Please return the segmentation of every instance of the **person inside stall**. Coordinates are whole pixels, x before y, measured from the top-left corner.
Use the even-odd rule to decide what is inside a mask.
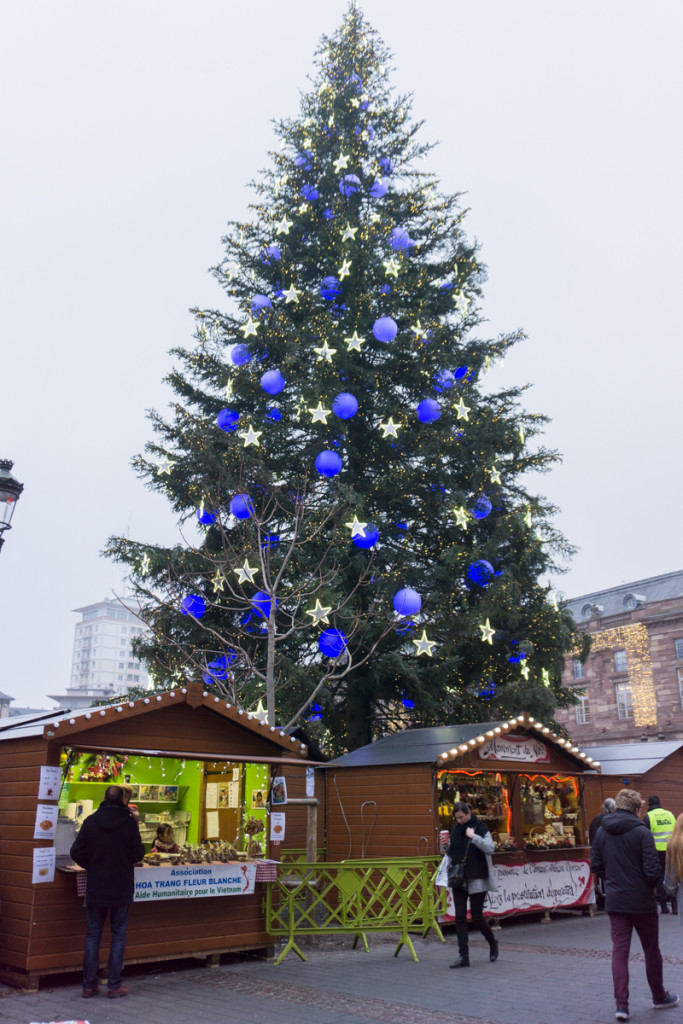
[[[167,824],[162,824],[157,827],[157,834],[150,849],[150,853],[179,853],[179,848],[174,840],[174,834],[172,826]]]

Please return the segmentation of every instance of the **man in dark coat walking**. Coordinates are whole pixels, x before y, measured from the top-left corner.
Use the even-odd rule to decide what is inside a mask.
[[[654,891],[660,878],[660,867],[653,835],[637,815],[643,802],[639,793],[625,789],[616,794],[616,810],[604,817],[591,850],[591,868],[594,873],[605,877],[605,906],[610,919],[613,946],[612,967],[617,1020],[629,1020],[629,986],[628,961],[633,928],[637,931],[644,953],[647,980],[652,994],[654,1008],[667,1008],[679,1004],[678,995],[666,991],[663,984],[663,963],[658,941],[658,923],[657,904]]]
[[[106,789],[104,799],[96,812],[85,819],[70,851],[72,859],[88,871],[85,900],[87,927],[83,971],[83,997],[88,998],[97,995],[100,943],[108,908],[110,916],[111,945],[108,966],[108,998],[114,998],[127,995],[129,990],[122,983],[121,978],[125,948],[129,907],[134,897],[134,866],[145,854],[137,822],[124,803],[124,793],[121,787],[112,784]]]

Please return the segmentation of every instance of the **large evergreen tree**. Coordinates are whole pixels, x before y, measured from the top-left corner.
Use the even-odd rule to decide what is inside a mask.
[[[163,490],[183,521],[195,516],[204,524],[204,539],[168,548],[113,537],[108,552],[130,567],[130,577],[152,635],[138,642],[161,686],[195,676],[249,710],[263,698],[272,722],[316,721],[333,749],[355,746],[397,726],[489,719],[526,709],[547,720],[568,696],[559,688],[563,657],[571,642],[571,625],[541,582],[567,547],[550,522],[553,509],[526,488],[530,470],[547,470],[558,457],[537,442],[544,418],[521,410],[522,387],[489,392],[482,381],[488,367],[522,337],[520,332],[485,342],[476,335],[484,270],[475,245],[465,236],[459,197],[442,193],[424,161],[430,149],[410,118],[410,98],[392,96],[387,50],[353,5],[338,32],[320,43],[314,87],[301,98],[301,115],[276,125],[282,145],[256,183],[250,223],[230,223],[223,261],[213,271],[227,298],[227,309],[196,311],[195,347],[176,351],[177,367],[168,378],[176,397],[171,419],[151,415],[157,438],[134,463],[152,488]]]

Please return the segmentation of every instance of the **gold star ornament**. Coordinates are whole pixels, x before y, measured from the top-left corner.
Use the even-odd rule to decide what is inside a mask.
[[[459,420],[464,419],[465,421],[469,421],[469,417],[468,415],[471,410],[471,407],[467,407],[464,402],[462,397],[460,397],[459,401],[454,407],[457,413],[457,419]]]
[[[396,438],[401,425],[395,423],[391,417],[386,422],[382,422],[378,425],[383,432],[383,438],[392,437]]]
[[[361,351],[361,346],[365,343],[365,339],[359,337],[357,331],[354,331],[354,334],[350,337],[344,338],[348,351]]]
[[[307,411],[311,414],[312,418],[311,422],[314,423],[319,422],[326,424],[327,417],[331,414],[331,410],[323,407],[321,402],[319,402],[316,408],[309,407]]]
[[[463,505],[453,510],[456,520],[456,525],[461,528],[466,529],[468,528],[469,518],[469,514]]]
[[[282,219],[276,223],[275,227],[277,236],[282,234],[288,235],[291,228],[294,222],[290,220],[284,215]]]
[[[255,321],[250,316],[246,324],[242,325],[239,329],[243,334],[244,338],[251,336],[256,336],[259,324]]]
[[[346,527],[351,529],[351,538],[358,536],[365,537],[365,529],[368,523],[359,521],[355,515],[353,520],[345,524]]]
[[[347,220],[346,226],[343,232],[341,237],[343,241],[348,240],[355,240],[355,236],[358,230],[358,227],[352,228]]]
[[[479,628],[481,630],[482,634],[481,638],[482,642],[486,642],[491,645],[493,644],[493,637],[495,634],[495,628],[492,628],[488,617],[484,625],[480,625]]]
[[[251,445],[260,446],[259,439],[263,431],[255,431],[250,424],[247,430],[240,432],[238,436],[244,440],[244,446],[245,448]]]
[[[320,621],[327,624],[329,623],[328,615],[331,610],[331,606],[326,607],[322,605],[319,599],[316,599],[315,607],[306,611],[306,614],[312,617],[313,625],[317,625]]]
[[[430,641],[427,636],[426,632],[423,628],[421,639],[411,641],[416,647],[416,655],[419,656],[424,654],[432,658],[432,648],[437,645],[435,641]]]
[[[332,356],[338,351],[329,347],[327,341],[325,341],[322,347],[317,347],[313,349],[318,354],[318,360],[322,360],[330,362],[332,361]]]
[[[251,567],[248,562],[248,558],[245,558],[243,566],[234,570],[240,583],[248,582],[250,583],[254,583],[254,574],[259,571],[258,567]]]
[[[351,261],[344,259],[342,266],[338,270],[339,279],[340,281],[344,280],[346,276],[349,276],[350,272],[351,265]]]
[[[333,164],[334,169],[335,173],[339,173],[343,169],[348,169],[348,164],[349,156],[342,153]]]
[[[295,288],[293,284],[288,288],[283,293],[285,297],[285,303],[289,303],[291,302],[298,303],[301,292]]]

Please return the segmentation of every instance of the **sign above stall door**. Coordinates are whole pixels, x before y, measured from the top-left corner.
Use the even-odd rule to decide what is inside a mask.
[[[478,753],[480,759],[487,760],[496,760],[528,762],[538,763],[550,761],[549,751],[547,745],[531,737],[507,735],[505,736],[495,736],[480,747]]]

